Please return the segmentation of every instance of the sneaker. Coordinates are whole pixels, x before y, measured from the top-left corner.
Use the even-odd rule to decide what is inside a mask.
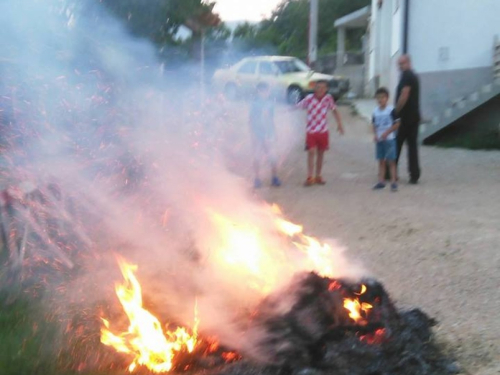
[[[391,186],[391,191],[393,192],[397,192],[398,190],[398,184],[396,183],[392,183]]]
[[[418,179],[411,178],[409,181],[409,184],[413,185],[417,185],[418,183]]]
[[[263,185],[261,180],[257,178],[254,181],[254,188],[256,189],[260,189]]]
[[[379,182],[371,189],[376,190],[380,190],[385,188],[387,186],[384,183],[380,182]]]
[[[304,184],[305,187],[309,187],[314,185],[315,183],[315,179],[311,177],[308,177]]]
[[[319,185],[325,185],[326,183],[326,181],[322,179],[322,177],[321,176],[317,176],[315,179],[315,183]]]
[[[272,178],[272,183],[270,184],[274,187],[280,187],[282,184],[281,180],[277,177],[276,176]]]

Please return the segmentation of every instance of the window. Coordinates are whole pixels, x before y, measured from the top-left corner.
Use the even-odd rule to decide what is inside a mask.
[[[275,75],[277,72],[277,70],[273,63],[269,62],[261,62],[259,66],[259,73],[262,75]]]
[[[276,63],[279,69],[283,74],[301,72],[310,71],[310,69],[306,64],[301,61],[297,59],[293,59],[289,60],[277,61]]]
[[[238,69],[238,73],[243,74],[255,74],[257,63],[254,61],[250,61],[245,63]]]
[[[400,6],[400,0],[393,0],[393,14],[394,14],[399,10]]]

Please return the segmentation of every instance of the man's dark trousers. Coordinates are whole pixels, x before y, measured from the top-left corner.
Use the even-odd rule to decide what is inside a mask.
[[[415,183],[419,180],[420,176],[420,171],[418,149],[419,121],[402,119],[401,124],[398,130],[397,137],[397,163],[400,157],[402,148],[404,143],[407,142],[408,154],[408,166],[410,177],[410,181]]]

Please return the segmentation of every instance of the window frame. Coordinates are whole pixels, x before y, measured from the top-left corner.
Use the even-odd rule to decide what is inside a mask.
[[[251,60],[243,63],[237,70],[237,74],[245,75],[249,76],[250,75],[255,75],[257,71],[258,65],[259,65],[257,61]],[[253,70],[252,72],[248,71],[241,71],[246,67],[250,65],[253,65]]]

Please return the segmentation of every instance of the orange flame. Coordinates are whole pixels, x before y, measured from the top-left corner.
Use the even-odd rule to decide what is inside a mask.
[[[366,317],[369,312],[373,307],[370,303],[361,302],[357,299],[353,299],[345,298],[344,301],[344,308],[348,310],[350,318],[354,320],[358,324],[362,325],[367,324]],[[361,285],[361,289],[360,293],[354,293],[359,296],[360,296],[367,292],[367,288],[365,284]]]
[[[145,366],[154,373],[161,373],[170,371],[173,367],[173,361],[176,354],[183,351],[192,352],[197,344],[197,332],[199,320],[195,309],[195,322],[192,335],[184,328],[179,327],[174,331],[164,333],[159,320],[143,307],[141,287],[134,273],[137,271],[137,266],[131,265],[119,258],[119,265],[125,280],[124,284],[117,284],[116,293],[130,321],[129,330],[118,335],[110,332],[110,322],[102,318],[104,326],[101,330],[101,343],[114,348],[117,352],[127,354],[134,357],[128,369],[131,373],[139,366]]]
[[[215,227],[214,233],[218,237],[215,247],[214,257],[217,261],[217,265],[225,268],[224,272],[237,272],[239,277],[245,277],[248,285],[251,289],[260,293],[266,296],[276,286],[278,279],[276,272],[276,253],[269,252],[269,244],[261,230],[255,225],[236,221],[232,218],[223,215],[212,210],[208,210],[209,216]]]
[[[307,255],[309,260],[312,264],[312,269],[320,274],[320,276],[329,277],[334,277],[334,271],[331,262],[332,251],[331,247],[327,244],[322,243],[318,240],[303,233],[303,227],[286,220],[282,216],[282,212],[278,205],[272,205],[271,210],[276,217],[275,220],[275,224],[278,230],[295,241],[292,241],[296,247]]]
[[[344,308],[348,310],[350,318],[354,320],[358,324],[366,324],[365,318],[367,313],[374,307],[367,303],[361,303],[359,300],[346,298],[344,301]]]

